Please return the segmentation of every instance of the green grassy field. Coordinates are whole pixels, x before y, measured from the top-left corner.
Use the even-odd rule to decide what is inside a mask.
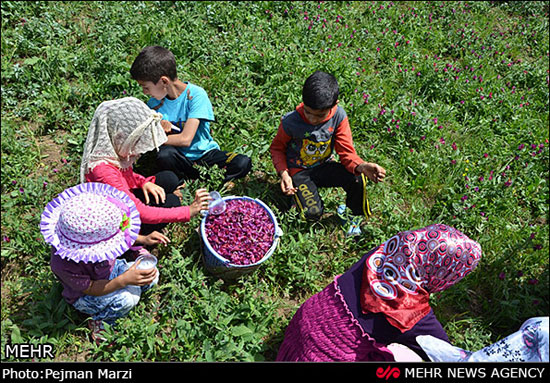
[[[525,319],[549,313],[549,209],[549,59],[548,6],[543,2],[143,2],[2,2],[1,231],[1,279],[2,361],[5,343],[53,343],[56,361],[273,361],[289,320],[300,304],[357,261],[365,252],[401,231],[441,222],[455,227],[480,243],[485,254],[476,271],[449,290],[431,297],[432,306],[455,345],[474,351],[515,331]],[[169,225],[167,232],[173,243],[159,250],[161,281],[107,337],[117,343],[112,347],[91,343],[85,320],[61,299],[61,288],[49,269],[49,250],[39,232],[40,213],[48,201],[78,181],[81,152],[93,113],[101,101],[128,96],[146,99],[137,83],[130,79],[129,69],[136,55],[145,45],[161,45],[175,52],[180,78],[205,88],[214,106],[213,135],[223,148],[251,155],[254,169],[246,179],[237,182],[231,193],[259,198],[273,208],[284,233],[278,250],[256,273],[229,284],[209,275],[202,266],[196,217],[187,225]],[[387,169],[387,181],[369,189],[374,217],[363,224],[361,238],[346,238],[334,214],[344,198],[339,190],[323,190],[327,214],[314,225],[301,220],[295,210],[280,209],[283,200],[268,149],[282,115],[299,104],[304,79],[319,68],[337,76],[341,89],[340,104],[347,111],[358,155]],[[189,185],[190,190],[216,184],[214,180]]]

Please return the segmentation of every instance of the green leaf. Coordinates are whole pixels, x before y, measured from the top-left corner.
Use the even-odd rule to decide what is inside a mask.
[[[253,331],[247,327],[243,325],[239,325],[239,326],[234,327],[231,329],[231,333],[235,336],[242,336],[247,334],[251,334]]]
[[[19,327],[17,325],[13,324],[12,327],[11,339],[12,343],[23,343],[24,341],[21,335]]]
[[[42,59],[39,57],[31,57],[33,58],[29,58],[25,59],[23,63],[26,65],[31,66],[32,66]]]

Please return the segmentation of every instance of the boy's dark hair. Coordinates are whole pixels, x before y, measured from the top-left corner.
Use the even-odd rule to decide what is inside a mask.
[[[173,80],[177,79],[176,61],[173,53],[168,49],[158,46],[146,46],[138,55],[131,66],[130,73],[134,80],[150,81],[156,84],[159,80],[161,76],[166,76]]]
[[[339,92],[339,87],[336,78],[331,74],[320,71],[316,71],[305,80],[302,92],[302,99],[304,104],[310,108],[320,110],[332,108],[337,103]]]

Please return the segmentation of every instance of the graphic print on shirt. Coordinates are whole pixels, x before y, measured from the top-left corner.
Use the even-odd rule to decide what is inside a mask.
[[[308,166],[312,166],[324,161],[324,160],[330,156],[331,152],[331,146],[332,136],[328,141],[316,142],[310,140],[306,138],[303,139],[300,154],[300,159],[303,165]]]

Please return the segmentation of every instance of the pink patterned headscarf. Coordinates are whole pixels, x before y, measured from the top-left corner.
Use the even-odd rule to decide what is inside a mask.
[[[382,312],[393,326],[404,332],[411,328],[430,311],[429,294],[447,289],[473,271],[479,262],[482,253],[480,245],[456,229],[443,224],[434,224],[418,230],[401,232],[384,243],[367,258],[364,270],[360,296],[363,312]]]

